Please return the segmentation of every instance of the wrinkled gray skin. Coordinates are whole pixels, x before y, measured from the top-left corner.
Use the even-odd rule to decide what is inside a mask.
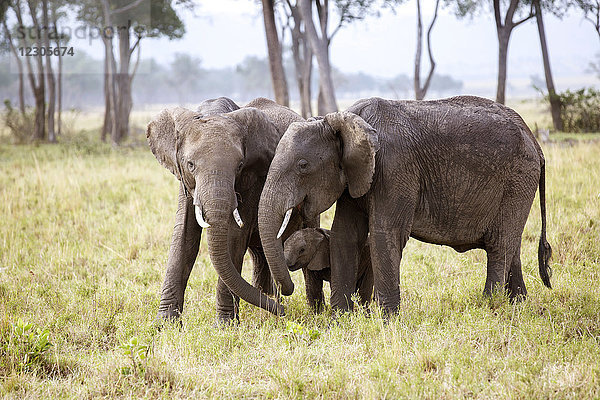
[[[403,249],[410,236],[425,242],[450,246],[460,252],[480,247],[487,252],[487,273],[484,294],[503,287],[514,300],[527,294],[521,270],[520,251],[521,237],[538,185],[540,190],[542,225],[538,254],[540,276],[544,284],[550,288],[550,246],[546,240],[544,156],[539,145],[519,115],[509,108],[486,99],[469,96],[462,96],[434,101],[391,101],[375,98],[360,100],[347,111],[329,114],[322,120],[292,124],[279,143],[261,197],[259,208],[259,228],[264,251],[273,275],[285,296],[294,292],[281,242],[276,236],[287,209],[298,209],[305,218],[320,214],[337,201],[330,241],[332,307],[344,310],[352,309],[350,297],[354,289],[360,251],[368,236],[374,277],[375,297],[386,312],[396,313],[399,302],[399,268]]]
[[[217,316],[220,321],[226,322],[239,319],[238,311],[239,297],[279,316],[284,313],[283,307],[265,294],[273,294],[273,284],[259,238],[257,226],[257,210],[259,198],[276,145],[290,123],[303,120],[298,114],[267,99],[258,98],[240,109],[232,100],[222,97],[203,102],[195,112],[181,108],[163,111],[148,125],[147,134],[149,145],[156,158],[180,180],[179,201],[158,314],[159,320],[178,318],[183,310],[184,293],[190,273],[198,253],[202,230],[199,218],[211,226],[206,229],[210,259],[219,275],[216,299]],[[253,287],[240,276],[243,257],[248,248],[254,263]],[[233,212],[237,209],[243,222],[241,229],[234,220]]]
[[[331,274],[330,261],[330,231],[322,228],[307,228],[294,232],[284,243],[284,257],[289,270],[294,271],[302,269],[304,275],[307,298],[309,306],[317,312],[322,311],[324,305],[323,282],[330,281]],[[370,251],[367,243],[361,251],[355,283],[354,293],[359,292],[360,304],[367,305],[371,300],[373,289],[373,276],[370,259]]]

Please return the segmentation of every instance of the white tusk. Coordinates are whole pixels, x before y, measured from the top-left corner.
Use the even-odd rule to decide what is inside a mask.
[[[235,221],[240,228],[242,228],[244,224],[239,213],[237,208],[235,208],[233,212],[233,216]]]
[[[292,212],[293,208],[290,208],[286,213],[282,224],[279,231],[277,235],[277,239],[279,239],[283,234],[289,222]]]
[[[204,219],[202,214],[202,210],[200,206],[196,205],[195,208],[195,213],[196,219],[199,225],[203,228],[209,228],[210,226]]]

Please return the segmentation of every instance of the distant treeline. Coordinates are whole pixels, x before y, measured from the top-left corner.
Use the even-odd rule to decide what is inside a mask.
[[[274,97],[267,58],[248,57],[235,67],[212,69],[203,67],[200,59],[186,54],[177,54],[169,65],[160,64],[154,59],[140,60],[133,82],[133,102],[135,106],[154,104],[194,104],[211,97],[226,96],[243,102],[259,96]],[[78,51],[69,62],[68,73],[63,74],[63,108],[87,109],[104,106],[103,80],[103,62],[94,58],[82,51]],[[413,78],[401,73],[393,78],[383,78],[361,73],[345,73],[333,67],[333,76],[337,97],[342,98],[358,98],[378,95],[389,98],[411,98],[413,94]],[[10,72],[9,57],[2,57],[0,61],[0,86],[1,100],[9,99],[15,105],[18,100],[18,82]],[[430,87],[430,97],[439,97],[460,93],[464,83],[447,75],[435,74]],[[290,88],[291,101],[299,101],[292,61],[287,59],[284,65]],[[318,72],[312,74],[312,93],[318,93]],[[26,103],[33,102],[32,95],[26,90]]]

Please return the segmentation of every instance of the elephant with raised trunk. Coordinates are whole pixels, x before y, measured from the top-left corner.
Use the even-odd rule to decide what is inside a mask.
[[[310,307],[317,312],[322,311],[324,304],[323,285],[324,281],[330,282],[331,278],[330,257],[330,231],[322,228],[304,228],[291,234],[284,242],[284,255],[289,271],[303,270],[307,300]],[[370,259],[370,251],[367,243],[361,250],[357,273],[355,280],[355,287],[354,292],[358,294],[360,304],[366,306],[371,300],[373,289],[373,276]]]
[[[480,247],[487,252],[487,274],[484,293],[488,294],[497,289],[505,289],[513,300],[526,296],[520,258],[521,237],[536,191],[539,186],[542,225],[538,252],[540,277],[547,287],[551,286],[549,260],[552,251],[546,239],[545,184],[545,162],[541,148],[520,116],[510,108],[486,99],[468,96],[432,101],[392,101],[375,98],[360,100],[346,111],[328,114],[321,120],[291,124],[279,143],[261,197],[259,208],[259,226],[262,243],[271,271],[283,294],[290,295],[294,288],[286,263],[279,235],[292,211],[299,211],[305,219],[317,215],[337,201],[330,239],[331,277],[331,304],[336,309],[352,309],[350,297],[355,288],[354,281],[359,261],[360,250],[368,237],[374,278],[375,297],[386,313],[395,313],[399,304],[399,270],[402,252],[410,236],[429,243],[449,246],[460,252]]]
[[[178,318],[183,310],[184,294],[188,279],[198,253],[202,230],[206,231],[210,259],[219,276],[216,301],[218,319],[225,322],[238,319],[239,298],[278,315],[284,314],[283,307],[267,294],[273,294],[273,284],[259,238],[257,226],[257,210],[261,191],[279,139],[291,123],[303,120],[298,114],[267,99],[259,98],[240,109],[231,99],[223,98],[204,101],[195,112],[181,108],[162,111],[147,127],[147,137],[151,150],[161,164],[169,170],[180,180],[179,201],[158,314],[159,319]],[[251,253],[254,266],[253,287],[240,276],[244,254],[248,249]]]

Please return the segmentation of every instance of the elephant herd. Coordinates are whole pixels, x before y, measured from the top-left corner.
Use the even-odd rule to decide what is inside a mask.
[[[239,298],[279,316],[286,314],[280,296],[293,294],[294,288],[289,271],[303,270],[308,303],[316,312],[324,308],[323,281],[330,281],[332,309],[352,310],[355,292],[364,305],[374,300],[388,316],[400,305],[399,270],[403,248],[410,237],[426,242],[449,246],[460,252],[480,247],[487,252],[487,275],[483,294],[504,289],[514,301],[527,296],[520,260],[521,237],[536,192],[539,187],[542,225],[538,251],[539,271],[543,283],[550,288],[550,246],[546,239],[545,186],[545,160],[540,146],[520,116],[510,108],[486,99],[466,95],[434,101],[396,101],[373,98],[360,100],[346,110],[306,120],[288,108],[261,97],[242,107],[225,97],[203,101],[195,111],[179,108],[164,110],[147,125],[148,143],[157,160],[180,180],[178,206],[158,313],[159,320],[178,319],[183,310],[185,288],[198,253],[202,230],[206,231],[209,256],[219,276],[216,292],[217,320],[223,323],[239,320]],[[319,215],[337,203],[331,231],[319,228]],[[242,259],[248,250],[254,266],[251,284],[241,277]]]

